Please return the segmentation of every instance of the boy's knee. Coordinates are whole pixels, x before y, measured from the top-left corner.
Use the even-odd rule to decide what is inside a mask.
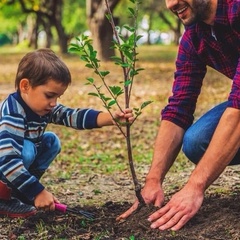
[[[21,154],[23,159],[23,162],[27,165],[31,165],[31,164],[34,160],[36,156],[37,152],[35,145],[31,142],[31,141],[25,140],[24,141],[23,149]]]
[[[55,150],[56,153],[59,153],[61,150],[61,143],[58,137],[55,133],[51,132],[46,132],[44,137],[44,141],[43,139],[45,145],[48,149]]]

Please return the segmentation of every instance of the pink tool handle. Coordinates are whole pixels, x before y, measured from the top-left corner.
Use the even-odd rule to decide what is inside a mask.
[[[59,203],[55,203],[55,210],[57,210],[64,213],[67,211],[67,205]]]

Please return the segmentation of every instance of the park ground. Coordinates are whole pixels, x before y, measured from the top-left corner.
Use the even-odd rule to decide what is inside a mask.
[[[199,239],[206,240],[235,240],[240,239],[240,183],[239,179],[240,173],[239,166],[228,167],[220,177],[206,192],[203,204],[199,212],[179,232],[151,230],[143,212],[141,216],[133,216],[122,222],[116,222],[115,218],[130,207],[135,198],[134,189],[128,165],[124,138],[116,127],[111,127],[93,130],[79,131],[51,125],[48,130],[54,131],[60,137],[62,144],[62,152],[43,177],[41,181],[60,201],[77,210],[84,210],[94,213],[95,219],[89,220],[80,215],[55,212],[48,213],[40,212],[27,219],[10,219],[6,217],[0,217],[0,239],[37,240],[51,239],[66,240],[70,239],[115,240],[151,240],[158,239],[195,240]],[[145,108],[142,114],[132,127],[132,140],[134,160],[138,178],[142,185],[151,162],[154,140],[158,129],[160,112],[166,103],[171,90],[176,52],[176,46],[140,46],[138,66],[145,68],[137,77],[134,84],[131,101],[131,107],[139,107],[143,101],[152,100],[152,104]],[[85,67],[77,56],[61,56],[68,66],[72,74],[73,82],[59,102],[72,107],[90,107],[105,111],[99,99],[87,94],[94,91],[90,86],[84,85],[86,77],[94,76],[91,71]],[[202,93],[199,98],[195,115],[195,119],[199,118],[204,112],[218,103],[227,99],[231,83],[228,79],[210,69],[204,81]],[[0,101],[4,99],[10,92],[14,91],[14,80],[19,60],[27,52],[12,48],[0,48]],[[166,197],[166,201],[179,189],[184,185],[195,166],[181,153],[168,174],[164,183]],[[118,84],[122,79],[122,71],[112,63],[102,63],[102,68],[110,71],[109,80],[111,84]]]

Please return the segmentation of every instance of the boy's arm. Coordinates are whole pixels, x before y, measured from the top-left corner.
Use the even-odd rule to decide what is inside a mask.
[[[97,125],[100,127],[106,126],[113,125],[113,120],[110,114],[109,113],[101,112],[98,114],[97,121]]]
[[[110,114],[111,113],[101,112],[99,113],[97,119],[97,123],[98,127],[108,126],[110,125],[114,125],[115,123],[114,118],[115,119],[119,120],[117,121],[125,122],[127,119],[130,122],[132,122],[134,118],[131,109],[125,109],[124,112],[118,111],[114,113],[113,114],[113,120],[112,117]]]

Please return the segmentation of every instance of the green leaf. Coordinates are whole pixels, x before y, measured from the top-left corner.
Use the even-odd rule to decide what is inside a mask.
[[[124,82],[124,86],[128,86],[133,82],[130,80],[128,80]]]
[[[111,18],[111,15],[109,14],[107,14],[105,15],[108,20],[112,19]]]
[[[113,100],[108,103],[108,107],[110,107],[115,104],[116,104],[116,100]]]
[[[129,31],[131,32],[135,32],[135,28],[133,27],[127,26],[129,25],[124,25],[123,27]]]
[[[134,9],[129,7],[128,9],[130,13],[130,14],[134,16],[135,14],[135,10]]]
[[[88,68],[94,69],[92,68],[94,67],[90,64],[88,64],[84,65]]]
[[[121,58],[116,56],[112,56],[111,59],[116,63],[122,63],[122,59]]]
[[[110,89],[113,94],[113,95],[117,96],[121,95],[124,91],[123,90],[120,86],[109,86]]]
[[[104,94],[100,94],[102,100],[105,100],[103,101],[107,102],[112,99],[108,97],[107,98]]]
[[[107,71],[100,71],[101,76],[105,77],[107,75],[111,72]]]
[[[92,84],[94,83],[94,79],[90,77],[89,78],[88,76],[87,81]]]
[[[138,72],[146,69],[143,68],[139,68],[135,70],[138,71]]]
[[[144,101],[146,102],[142,103],[141,108],[142,110],[144,108],[153,102],[154,101]]]
[[[105,105],[102,106],[108,110],[110,110],[111,107],[109,107]]]
[[[98,94],[93,92],[89,92],[88,95],[99,97],[99,95]]]
[[[137,35],[136,37],[136,41],[140,40],[143,36],[144,35]]]
[[[82,55],[81,54],[80,59],[86,62],[89,62],[88,57],[86,55]]]
[[[122,66],[120,67],[127,68],[131,66],[129,63],[128,63],[124,63],[120,64]]]

